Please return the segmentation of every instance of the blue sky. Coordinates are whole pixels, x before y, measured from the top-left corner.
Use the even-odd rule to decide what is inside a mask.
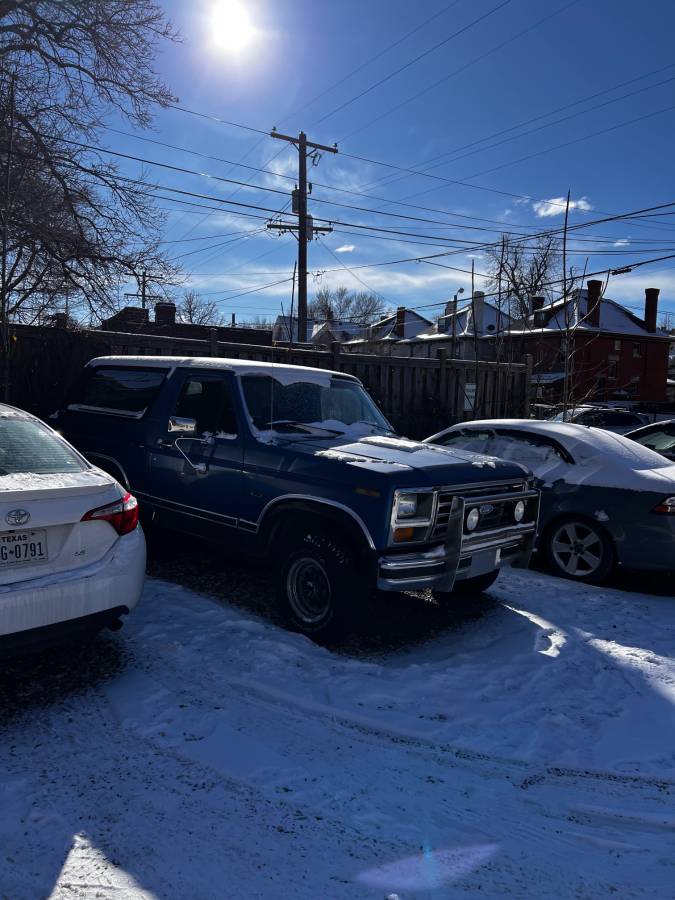
[[[439,237],[455,240],[443,264],[481,272],[482,252],[471,245],[499,239],[502,229],[523,232],[559,227],[568,188],[577,206],[570,219],[573,224],[675,200],[672,147],[675,142],[675,5],[669,0],[649,0],[641,5],[619,0],[428,0],[414,4],[406,0],[242,0],[253,30],[248,45],[235,51],[217,40],[216,0],[164,3],[184,41],[161,54],[160,71],[185,108],[263,130],[306,131],[311,139],[339,146],[339,155],[324,154],[309,176],[315,181],[313,215],[410,233],[406,236],[341,226],[309,247],[310,296],[317,287],[342,283],[357,289],[372,288],[390,303],[418,307],[439,303],[470,283],[470,275],[421,263],[374,265],[443,251]],[[164,246],[186,268],[187,284],[241,319],[277,314],[290,299],[289,281],[242,296],[235,296],[290,277],[296,252],[295,238],[261,232],[265,220],[238,216],[236,212],[265,213],[232,205],[213,211],[161,201],[168,211]],[[172,109],[158,113],[153,131],[142,135],[186,149],[175,150],[105,131],[106,147],[225,178],[247,181],[279,193],[146,167],[160,184],[272,209],[282,209],[298,162],[294,147],[258,134]],[[594,271],[675,252],[675,205],[671,216],[607,223],[578,231],[571,245],[576,266]],[[610,278],[607,294],[640,310],[646,286],[661,287],[661,311],[670,311],[675,326],[675,259]],[[472,186],[399,173],[353,156],[419,170],[440,154],[447,154],[431,172]],[[321,199],[434,220],[425,222],[330,206]],[[379,81],[425,52],[422,59],[370,90]],[[236,162],[274,170],[278,176],[231,165]],[[123,170],[137,176],[140,165],[124,161]],[[318,183],[371,196],[336,192]],[[188,150],[230,161],[206,160]],[[434,317],[438,306],[422,310]]]

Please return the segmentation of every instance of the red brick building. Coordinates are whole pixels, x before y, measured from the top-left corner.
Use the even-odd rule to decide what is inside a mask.
[[[574,402],[623,400],[627,401],[666,402],[670,335],[657,328],[658,289],[650,288],[645,291],[644,317],[639,317],[611,299],[601,296],[602,282],[589,280],[586,289],[575,290],[569,297],[546,304],[543,298],[533,298],[533,312],[510,330],[506,339],[511,345],[511,352],[531,354],[533,361],[533,381],[540,399],[556,402],[562,398],[566,377],[569,385],[569,399]]]

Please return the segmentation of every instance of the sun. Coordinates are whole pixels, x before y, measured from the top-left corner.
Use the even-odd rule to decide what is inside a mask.
[[[256,30],[244,5],[240,0],[218,0],[213,9],[211,25],[213,39],[217,46],[228,53],[237,54],[243,51],[251,42],[255,36]]]

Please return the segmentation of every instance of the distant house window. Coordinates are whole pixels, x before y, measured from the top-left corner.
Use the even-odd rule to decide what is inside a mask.
[[[637,343],[633,343],[633,352],[632,354],[634,358],[642,358],[642,344],[635,342]]]
[[[621,351],[622,344],[621,340],[615,338],[614,343],[614,350],[617,351]]]
[[[609,360],[607,368],[607,378],[616,380],[618,376],[618,365],[616,360]]]

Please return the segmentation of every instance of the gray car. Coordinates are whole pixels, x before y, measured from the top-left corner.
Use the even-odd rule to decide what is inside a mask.
[[[649,449],[623,436],[581,425],[527,420],[486,420],[458,424],[427,439],[431,443],[477,452],[527,465],[534,473],[541,495],[538,547],[556,574],[581,581],[597,583],[605,579],[617,564],[632,569],[663,571],[675,571],[675,464]]]

